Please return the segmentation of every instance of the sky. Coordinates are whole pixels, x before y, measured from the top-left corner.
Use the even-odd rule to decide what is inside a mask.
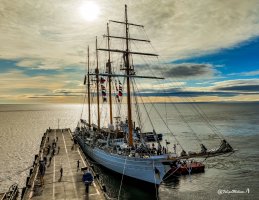
[[[141,0],[137,1],[129,0],[96,0],[92,1],[82,0],[22,0],[0,0],[0,104],[17,103],[81,103],[85,89],[83,83],[86,62],[87,46],[90,45],[90,58],[95,57],[95,39],[98,35],[98,47],[105,46],[105,42],[103,36],[106,32],[106,23],[110,20],[124,21],[124,5],[127,4],[128,8],[129,22],[145,25],[145,29],[130,31],[131,37],[138,37],[141,33],[152,42],[144,47],[147,52],[160,54],[155,60],[134,58],[134,66],[139,75],[149,73],[158,74],[166,78],[163,82],[155,80],[137,81],[141,84],[139,91],[143,99],[160,102],[165,101],[176,101],[182,101],[191,100],[200,102],[243,101],[259,101],[259,0],[195,0]],[[121,30],[112,25],[113,35],[120,34]],[[95,68],[96,62],[92,58],[91,63],[91,69]],[[134,42],[132,48],[137,47]],[[119,57],[111,57],[115,60]]]

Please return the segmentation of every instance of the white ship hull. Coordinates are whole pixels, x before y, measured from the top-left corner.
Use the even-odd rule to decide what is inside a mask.
[[[169,171],[170,167],[167,165],[163,165],[161,161],[165,161],[165,158],[161,157],[142,158],[138,158],[118,155],[107,152],[97,147],[92,148],[89,144],[85,143],[82,139],[78,137],[78,141],[81,147],[86,154],[94,160],[103,166],[111,170],[116,172],[139,180],[158,185],[162,182],[164,175]]]

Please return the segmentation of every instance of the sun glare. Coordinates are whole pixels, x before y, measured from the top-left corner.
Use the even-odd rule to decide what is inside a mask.
[[[88,2],[84,4],[79,8],[81,16],[82,16],[82,18],[88,21],[92,21],[96,19],[98,16],[100,12],[99,6],[96,3],[92,2]]]

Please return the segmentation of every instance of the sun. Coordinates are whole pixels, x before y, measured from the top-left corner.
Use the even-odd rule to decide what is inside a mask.
[[[96,19],[97,19],[98,15],[99,17],[100,10],[99,6],[95,3],[90,1],[90,2],[85,3],[81,5],[79,9],[80,11],[81,17],[86,20],[88,21],[92,21]]]

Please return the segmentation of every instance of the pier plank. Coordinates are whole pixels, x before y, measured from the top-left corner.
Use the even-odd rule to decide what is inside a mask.
[[[106,199],[99,185],[93,182],[90,186],[88,195],[85,191],[85,186],[82,181],[82,177],[83,173],[81,170],[82,167],[86,167],[87,165],[78,146],[74,144],[71,133],[69,129],[51,129],[47,132],[42,151],[41,160],[45,157],[47,157],[46,171],[43,180],[44,184],[42,185],[39,177],[35,178],[34,185],[31,193],[23,198],[24,199],[44,200],[49,199],[72,199],[76,200],[81,199],[92,199],[101,200]],[[53,150],[51,149],[49,154],[47,156],[47,148],[49,144],[51,147],[54,140],[58,142],[56,142],[55,154],[52,158],[50,163],[50,158]],[[78,169],[77,165],[77,161],[80,160],[80,165]],[[60,170],[62,166],[63,172],[62,177]],[[58,147],[60,148],[58,153]],[[46,139],[49,138],[49,141]]]

